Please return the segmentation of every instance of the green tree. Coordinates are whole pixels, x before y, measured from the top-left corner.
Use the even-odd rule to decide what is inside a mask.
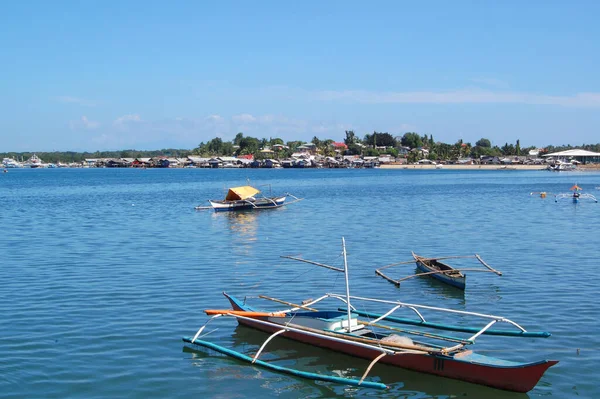
[[[394,137],[390,134],[386,132],[384,133],[373,132],[373,135],[366,134],[364,138],[363,143],[370,145],[374,147],[379,146],[392,147],[396,147],[397,143]]]
[[[242,132],[238,132],[233,141],[233,144],[239,146],[240,144],[240,143],[244,137],[243,133]]]
[[[491,143],[489,139],[485,138],[482,138],[476,142],[475,145],[478,147],[491,148]]]
[[[346,152],[350,155],[360,155],[362,152],[362,147],[354,143],[349,145],[348,144],[348,149]]]
[[[346,130],[345,132],[346,138],[344,139],[344,143],[348,146],[355,143],[356,142],[356,138],[355,133],[353,130]]]
[[[236,153],[239,155],[252,155],[257,154],[260,148],[262,143],[259,139],[252,137],[244,137],[239,144],[239,148]]]
[[[422,140],[419,134],[412,132],[408,132],[403,135],[403,136],[401,140],[402,145],[411,148],[411,149],[415,148],[419,148],[423,146]]]
[[[206,151],[211,154],[214,155],[222,155],[223,142],[221,138],[217,137],[215,137],[206,144]]]

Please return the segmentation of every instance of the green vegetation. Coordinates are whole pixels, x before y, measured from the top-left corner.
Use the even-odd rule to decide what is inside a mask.
[[[408,132],[401,136],[394,136],[387,132],[373,132],[360,139],[353,130],[345,131],[344,142],[347,146],[346,155],[376,156],[389,155],[394,157],[405,156],[410,163],[425,158],[433,160],[448,160],[466,157],[478,158],[482,156],[510,156],[527,155],[529,151],[538,148],[533,146],[522,148],[518,139],[515,144],[506,143],[500,147],[494,146],[488,138],[480,138],[474,145],[459,139],[454,145],[435,141],[432,135],[420,135],[414,132]],[[147,151],[130,150],[86,152],[35,152],[44,162],[59,163],[81,162],[85,159],[104,158],[149,158],[161,156],[182,158],[191,155],[205,157],[253,155],[255,159],[275,158],[280,159],[287,158],[306,142],[292,141],[285,142],[280,138],[254,138],[239,132],[232,141],[224,141],[217,136],[206,143],[200,143],[195,149],[166,149]],[[326,156],[336,156],[336,150],[333,146],[334,139],[322,139],[315,136],[311,141],[317,153]],[[32,156],[34,152],[8,152],[0,153],[0,157],[25,160]],[[549,146],[544,147],[543,154],[575,148],[571,145]],[[600,143],[598,144],[584,144],[576,147],[600,153]]]

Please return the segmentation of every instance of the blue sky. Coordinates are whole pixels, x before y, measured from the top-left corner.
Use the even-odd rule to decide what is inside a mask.
[[[131,149],[192,148],[217,136],[229,141],[240,131],[249,136],[310,141],[314,136],[342,141],[345,130],[354,130],[359,137],[375,131],[401,135],[408,131],[431,135],[437,140],[453,144],[459,139],[473,143],[484,136],[498,146],[520,140],[522,146],[600,143],[600,36],[599,1],[374,1],[305,1],[301,2],[251,1],[90,1],[24,1],[3,3],[0,15],[0,138],[0,151],[85,151]]]

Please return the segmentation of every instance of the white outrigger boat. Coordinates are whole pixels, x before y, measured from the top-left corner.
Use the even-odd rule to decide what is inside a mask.
[[[517,323],[500,316],[406,303],[399,301],[350,296],[345,246],[342,238],[343,247],[344,269],[293,257],[285,257],[343,272],[345,276],[346,294],[329,293],[301,305],[265,296],[259,298],[286,304],[286,308],[276,311],[260,310],[250,306],[246,302],[224,293],[233,309],[210,309],[205,311],[210,317],[193,337],[184,337],[183,341],[193,348],[204,347],[264,368],[305,378],[372,388],[387,388],[386,384],[366,379],[375,363],[382,363],[421,372],[511,391],[526,392],[534,387],[547,369],[558,362],[553,360],[543,360],[525,363],[500,359],[475,353],[469,349],[480,335],[497,335],[519,337],[549,337],[550,333],[528,331]],[[293,340],[370,360],[370,364],[360,379],[338,377],[314,373],[283,367],[259,359],[269,342],[279,335]],[[205,340],[206,336],[213,331],[205,332],[207,325],[220,318],[225,319],[235,319],[238,323],[270,334],[255,354],[250,356]],[[477,326],[454,325],[431,322],[424,317],[426,313],[445,314],[454,318],[472,317],[480,320],[481,324]],[[318,310],[313,306],[327,299],[338,300],[345,306],[328,310]],[[443,335],[427,329],[451,331],[469,334],[465,337]],[[394,312],[407,310],[417,317],[408,318],[393,316]],[[366,309],[376,305],[386,307],[382,312],[371,312]],[[498,323],[508,324],[512,329],[492,329]],[[397,324],[414,326],[410,329],[398,327]]]
[[[580,193],[582,190],[582,188],[576,184],[569,189],[574,193],[563,193],[555,195],[555,203],[562,199],[571,199],[573,203],[577,203],[584,199],[589,199],[597,203],[598,201],[595,196],[585,193]]]
[[[247,185],[248,186],[230,187],[224,200],[208,200],[211,206],[195,206],[195,210],[212,209],[216,212],[223,212],[243,210],[254,210],[278,208],[302,200],[288,193],[280,196],[264,196],[256,197],[262,192],[254,187]],[[295,200],[286,202],[287,197],[291,197]]]

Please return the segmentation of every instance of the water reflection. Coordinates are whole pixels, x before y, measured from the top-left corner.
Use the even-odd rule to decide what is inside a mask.
[[[369,374],[371,380],[385,383],[390,388],[385,391],[377,391],[377,397],[448,397],[448,393],[453,392],[452,397],[519,398],[529,398],[526,394],[498,390],[478,385],[416,372],[382,364],[376,364]],[[369,365],[369,361],[282,338],[278,337],[269,342],[261,356],[261,360],[272,362],[282,366],[323,374],[336,375],[341,377],[359,379]],[[303,380],[300,385],[295,377],[285,376],[289,381],[287,388],[305,391],[308,387],[319,390],[324,397],[345,397],[351,390],[353,397],[372,396],[374,389],[350,387],[341,385]],[[265,333],[243,326],[237,326],[232,334],[233,349],[250,356],[254,355],[269,335]],[[276,390],[281,389],[281,375],[264,370],[257,375],[254,367],[248,367],[247,373],[251,373],[255,379],[259,379],[261,387],[270,387],[273,380],[277,381]],[[198,360],[212,357],[206,351],[184,347],[184,352],[191,353]],[[244,371],[230,370],[237,378],[246,379],[249,377],[243,375]]]
[[[251,210],[240,210],[242,211],[214,213],[212,218],[222,218],[226,223],[232,233],[242,239],[250,241],[256,241],[257,237],[258,223],[258,212]]]

